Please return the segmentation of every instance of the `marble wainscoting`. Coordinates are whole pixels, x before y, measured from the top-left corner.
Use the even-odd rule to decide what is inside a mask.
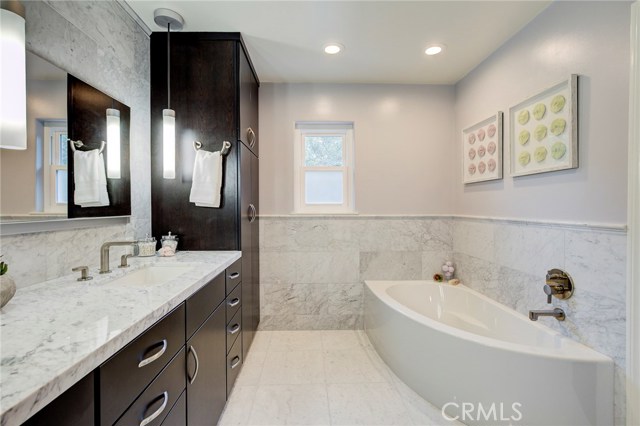
[[[362,315],[363,305],[363,282],[367,279],[396,279],[405,280],[430,278],[452,254],[452,226],[450,218],[426,216],[260,216],[261,330],[363,329]]]
[[[540,318],[539,322],[614,359],[615,363],[615,424],[625,425],[625,381],[626,321],[626,231],[608,228],[535,224],[523,222],[456,218],[453,227],[453,255],[457,268],[457,274],[464,284],[525,315],[532,309],[547,309],[560,306],[568,316],[563,323],[551,318]],[[564,269],[573,277],[576,287],[573,297],[565,301],[553,297],[552,306],[547,304],[543,288],[546,271],[552,268]]]

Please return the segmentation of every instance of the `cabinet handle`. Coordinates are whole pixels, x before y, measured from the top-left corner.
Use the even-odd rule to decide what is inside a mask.
[[[165,352],[167,348],[167,340],[163,339],[161,348],[158,352],[151,356],[142,360],[138,365],[138,368],[141,368],[153,362],[162,356]]]
[[[193,354],[195,362],[196,363],[194,375],[187,380],[189,380],[189,384],[193,384],[197,376],[199,369],[199,360],[197,354],[194,347],[190,345],[189,348],[189,352]]]
[[[250,203],[249,208],[250,217],[249,219],[249,223],[253,223],[255,220],[257,216],[257,211],[254,205]]]
[[[157,410],[147,417],[142,420],[139,425],[140,426],[145,426],[152,422],[154,420],[163,412],[166,407],[168,403],[169,396],[167,391],[164,391],[162,397],[163,395],[163,402],[161,406]]]
[[[235,279],[239,277],[240,275],[240,273],[239,272],[235,272],[229,275],[230,280],[231,279]]]
[[[230,365],[231,369],[233,369],[237,367],[240,363],[240,358],[239,356],[235,356],[232,360]]]
[[[254,147],[256,141],[256,137],[255,133],[251,127],[250,127],[248,128],[247,129],[247,138],[249,143],[249,147],[252,148]]]
[[[230,307],[234,307],[238,305],[240,303],[240,299],[239,298],[235,298],[228,302],[228,306]]]
[[[240,329],[241,328],[239,324],[234,324],[233,326],[227,329],[228,333],[231,335],[233,335],[237,333]]]

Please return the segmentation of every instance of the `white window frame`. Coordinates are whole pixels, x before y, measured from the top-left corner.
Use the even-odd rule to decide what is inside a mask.
[[[354,136],[353,123],[349,122],[297,122],[295,126],[294,143],[294,214],[355,214],[354,189],[354,171],[355,167],[354,148]],[[342,171],[344,176],[343,183],[343,203],[339,204],[328,203],[316,204],[307,204],[305,198],[305,171]],[[343,166],[305,166],[305,136],[343,136]]]
[[[68,170],[67,166],[55,164],[54,158],[59,158],[59,144],[57,143],[58,135],[67,133],[67,128],[59,123],[44,122],[44,142],[43,147],[44,161],[44,171],[43,175],[44,185],[44,212],[49,213],[66,213],[68,203],[56,203],[56,174],[58,170]]]

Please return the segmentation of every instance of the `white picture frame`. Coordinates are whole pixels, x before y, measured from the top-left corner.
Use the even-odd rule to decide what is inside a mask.
[[[467,128],[462,131],[463,183],[467,184],[503,179],[503,111],[498,111],[497,113]]]
[[[510,126],[510,175],[515,177],[578,168],[578,128],[577,124],[578,110],[577,93],[578,75],[572,74],[570,78],[552,86],[510,108],[509,112]]]

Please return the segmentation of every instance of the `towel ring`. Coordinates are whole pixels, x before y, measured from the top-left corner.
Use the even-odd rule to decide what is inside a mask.
[[[86,145],[80,140],[75,141],[70,139],[68,139],[69,143],[70,143],[70,147],[73,152],[75,152],[77,148],[86,147]],[[99,154],[103,152],[106,145],[106,141],[101,141],[101,146],[99,150]]]
[[[228,141],[223,141],[223,145],[220,151],[221,155],[227,155],[229,152],[231,147],[231,143]],[[194,150],[197,151],[202,148],[202,144],[200,141],[194,140],[193,145]]]

